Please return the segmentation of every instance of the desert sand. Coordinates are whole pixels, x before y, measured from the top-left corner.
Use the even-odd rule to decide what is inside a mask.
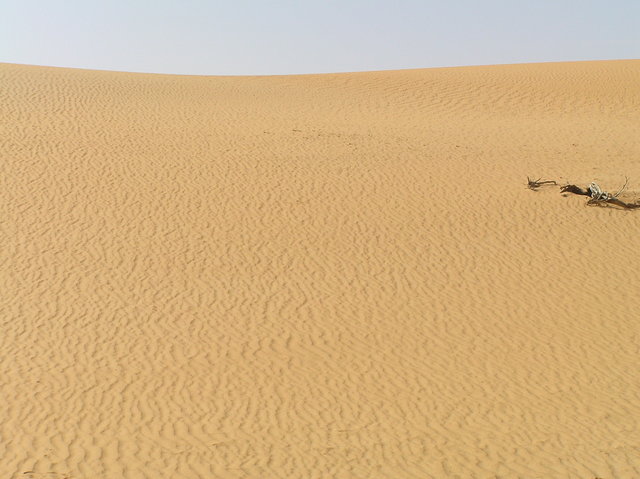
[[[640,194],[640,60],[450,68],[300,76],[216,77],[140,74],[0,64],[1,265],[0,394],[0,477],[32,479],[165,478],[640,478],[640,212],[586,206],[586,197],[561,194],[556,186],[527,190],[527,176],[617,190],[629,177],[628,195]]]

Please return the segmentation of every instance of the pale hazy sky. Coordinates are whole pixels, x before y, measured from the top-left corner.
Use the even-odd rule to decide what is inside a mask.
[[[0,0],[0,62],[4,62],[142,72],[218,75],[274,74],[355,71],[507,63],[640,58],[640,0],[443,0],[439,1],[397,0],[270,0]]]

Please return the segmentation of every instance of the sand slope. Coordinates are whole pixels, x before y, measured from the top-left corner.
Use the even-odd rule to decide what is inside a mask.
[[[631,190],[640,191],[640,60],[503,66],[278,77],[187,77],[0,65],[1,266],[0,369],[0,477],[5,478],[445,478],[640,478],[640,213],[585,207],[584,197],[562,197],[554,187],[533,193],[525,188],[527,174],[587,185],[592,180],[613,191],[629,176]]]

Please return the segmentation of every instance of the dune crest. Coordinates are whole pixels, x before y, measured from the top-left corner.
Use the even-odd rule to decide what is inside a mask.
[[[389,71],[347,74],[256,77],[198,77],[123,73],[0,64],[0,153],[2,172],[2,321],[0,340],[0,474],[2,478],[159,478],[366,477],[370,478],[517,477],[640,478],[640,383],[638,379],[640,288],[640,212],[585,207],[583,197],[562,196],[556,188],[526,189],[527,176],[587,185],[593,181],[612,192],[629,176],[629,194],[640,193],[640,60]]]

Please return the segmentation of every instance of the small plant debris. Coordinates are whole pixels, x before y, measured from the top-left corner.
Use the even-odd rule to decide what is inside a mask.
[[[541,187],[541,186],[548,185],[557,185],[556,181],[550,180],[541,180],[543,179],[539,178],[536,180],[532,180],[528,177],[527,176],[528,183],[527,185],[529,189],[534,190],[534,191]]]
[[[629,182],[629,178],[625,177],[625,183],[616,193],[612,194],[602,189],[597,183],[593,182],[586,188],[581,187],[573,184],[567,184],[560,187],[560,193],[570,193],[585,196],[589,198],[586,204],[589,206],[612,207],[631,210],[640,208],[640,203],[637,199],[633,202],[622,201],[620,197],[626,190]],[[558,185],[554,180],[532,180],[527,176],[527,187],[534,191],[541,186],[546,185]]]

